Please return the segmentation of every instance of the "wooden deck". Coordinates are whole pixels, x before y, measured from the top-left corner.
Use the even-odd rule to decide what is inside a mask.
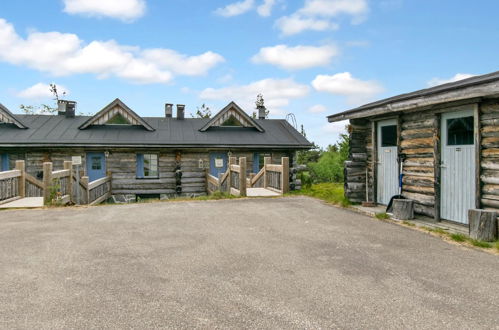
[[[43,207],[44,205],[43,201],[43,197],[25,197],[27,198],[22,198],[3,204],[0,205],[0,209],[13,208],[34,208]]]
[[[264,188],[247,188],[247,196],[250,197],[264,197],[279,196],[282,195],[278,193]]]

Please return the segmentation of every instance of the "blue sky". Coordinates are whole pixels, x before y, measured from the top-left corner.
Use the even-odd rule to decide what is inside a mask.
[[[52,103],[46,84],[55,83],[68,91],[67,98],[78,102],[78,109],[84,113],[97,112],[117,96],[142,116],[163,116],[164,103],[186,104],[188,114],[205,102],[215,112],[233,99],[251,114],[257,93],[263,94],[272,118],[283,118],[288,112],[295,115],[299,125],[304,124],[308,138],[322,146],[335,142],[345,123],[328,124],[325,116],[357,106],[367,102],[453,80],[498,70],[499,40],[498,0],[469,1],[433,0],[293,0],[190,1],[156,0],[24,0],[0,2],[0,102],[18,113],[20,104]]]

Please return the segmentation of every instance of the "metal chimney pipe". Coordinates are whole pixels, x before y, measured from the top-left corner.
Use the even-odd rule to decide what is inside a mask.
[[[173,104],[166,103],[165,106],[165,117],[167,118],[171,118],[173,113]]]
[[[183,120],[185,116],[184,112],[185,108],[185,105],[177,104],[177,119],[179,120]]]

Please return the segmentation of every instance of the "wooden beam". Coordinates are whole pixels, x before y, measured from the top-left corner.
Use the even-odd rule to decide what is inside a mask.
[[[289,192],[289,157],[282,157],[281,162],[282,166],[281,173],[281,189],[283,194]]]
[[[440,219],[441,192],[441,114],[437,113],[433,115],[435,119],[433,125],[433,142],[434,174],[434,179],[433,184],[435,197],[434,212],[434,220],[438,222]]]
[[[50,199],[50,188],[52,184],[52,168],[53,164],[50,162],[44,162],[43,165],[43,190],[44,204],[48,204],[51,202]]]
[[[264,168],[264,180],[263,187],[266,188],[268,187],[267,176],[267,166],[271,164],[271,157],[264,157],[264,165],[263,170]]]
[[[378,160],[377,149],[377,122],[373,121],[371,121],[371,128],[372,150],[372,180],[373,198],[372,202],[377,203],[377,164]],[[367,163],[366,166],[367,168]]]
[[[481,146],[482,142],[481,133],[481,107],[480,103],[476,103],[474,111],[474,132],[475,154],[475,207],[480,210],[481,206],[481,195],[482,191],[481,172]]]
[[[85,199],[87,204],[90,204],[90,196],[89,181],[89,177],[87,176],[83,176],[80,181],[81,185],[86,189],[84,189]]]
[[[247,181],[246,173],[246,166],[247,164],[246,157],[240,157],[239,160],[239,166],[240,170],[239,175],[239,186],[240,196],[246,197],[247,193],[247,189],[246,185]]]
[[[72,187],[73,183],[72,177],[73,179],[72,162],[73,161],[64,161],[63,168],[64,166],[64,169],[69,171],[68,182],[68,194],[70,199],[69,202],[71,202],[75,200],[75,199],[73,196],[73,191]]]
[[[18,170],[9,170],[11,171],[6,171],[0,172],[0,180],[12,178],[19,177],[21,176],[21,172]]]
[[[23,160],[16,160],[15,166],[16,170],[19,170],[21,175],[20,176],[18,180],[18,195],[23,199],[26,195],[26,178],[25,165],[25,161]]]

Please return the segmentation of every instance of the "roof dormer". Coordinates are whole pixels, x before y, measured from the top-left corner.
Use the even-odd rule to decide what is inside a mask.
[[[249,128],[253,128],[260,132],[264,132],[264,129],[240,107],[236,103],[232,101],[225,107],[220,111],[206,124],[199,130],[203,132],[207,130],[212,127],[234,127]]]

